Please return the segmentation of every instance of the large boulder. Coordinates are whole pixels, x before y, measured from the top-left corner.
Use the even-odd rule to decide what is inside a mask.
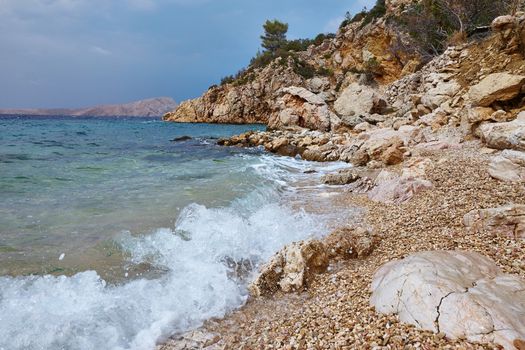
[[[525,239],[525,205],[508,205],[497,208],[481,209],[472,211],[465,215],[463,221],[464,225],[472,232],[479,233],[488,233],[499,236],[516,239]]]
[[[469,93],[469,99],[474,106],[488,107],[493,103],[497,101],[507,101],[512,99],[518,95],[522,87],[525,83],[525,76],[521,75],[515,75],[507,73],[494,73],[487,76],[478,83],[470,88]]]
[[[520,113],[516,119],[510,122],[490,123],[482,124],[479,129],[481,138],[489,147],[497,149],[512,149],[525,151],[525,111]]]
[[[364,116],[370,114],[378,113],[380,114],[384,112],[387,107],[386,99],[377,91],[373,88],[356,83],[352,83],[345,89],[341,95],[335,102],[334,107],[337,113],[341,116]]]
[[[249,287],[250,294],[255,297],[272,295],[279,290],[286,292],[300,291],[307,287],[314,274],[324,272],[328,266],[328,257],[325,245],[317,239],[293,243],[288,245],[276,254],[272,258],[267,264],[263,266],[259,275]]]
[[[492,158],[489,167],[489,173],[492,177],[502,181],[511,182],[525,182],[525,152],[510,150],[504,150],[501,154]]]
[[[493,261],[477,253],[454,251],[432,251],[413,254],[401,260],[389,262],[383,266],[376,272],[372,282],[372,290],[371,303],[379,313],[398,314],[401,321],[412,324],[420,328],[443,333],[452,338],[465,338],[471,341],[488,342],[500,344],[506,349],[516,349],[515,344],[522,344],[525,336],[525,281],[516,276],[503,274]]]
[[[277,103],[278,111],[271,116],[269,120],[269,128],[296,127],[300,127],[314,130],[329,131],[333,124],[338,124],[339,120],[337,116],[329,110],[328,106],[323,99],[305,88],[292,86],[283,89],[283,95]]]

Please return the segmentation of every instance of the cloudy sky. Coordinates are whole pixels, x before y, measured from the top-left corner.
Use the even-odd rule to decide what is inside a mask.
[[[258,49],[262,25],[266,19],[276,18],[289,23],[289,38],[314,37],[318,32],[334,32],[347,11],[355,12],[366,6],[370,8],[375,0],[62,0],[0,0],[0,108],[77,107],[110,103],[121,103],[155,96],[170,96],[178,101],[198,96],[210,85],[219,81],[221,77],[235,72],[246,64]]]

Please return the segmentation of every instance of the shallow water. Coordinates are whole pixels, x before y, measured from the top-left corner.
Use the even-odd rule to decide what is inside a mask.
[[[341,164],[318,164],[264,154],[262,150],[217,147],[214,139],[261,126],[230,126],[175,124],[146,119],[0,118],[0,318],[0,349],[152,349],[156,343],[171,334],[193,328],[209,317],[220,317],[246,300],[246,285],[260,264],[288,242],[325,234],[335,218],[341,219],[342,213],[327,209],[326,188],[316,186],[323,172],[339,168]],[[188,134],[192,139],[176,142],[169,141]],[[305,169],[317,169],[315,174],[304,174]]]

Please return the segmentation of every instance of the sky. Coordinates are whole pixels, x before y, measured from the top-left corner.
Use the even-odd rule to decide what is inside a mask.
[[[289,23],[288,39],[314,37],[319,33],[335,32],[347,10],[354,14],[365,6],[371,8],[375,0],[0,0],[0,108],[52,108],[56,107],[75,108],[102,104],[123,103],[146,98],[164,96],[173,97],[177,102],[199,96],[211,85],[219,82],[221,77],[234,73],[246,65],[260,47],[262,25],[266,19],[277,19]]]

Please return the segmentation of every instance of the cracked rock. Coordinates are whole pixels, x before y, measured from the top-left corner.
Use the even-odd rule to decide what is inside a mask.
[[[371,303],[379,313],[397,314],[402,322],[413,324],[423,329],[444,333],[450,338],[465,338],[471,341],[492,342],[502,345],[506,349],[515,349],[515,344],[525,339],[525,282],[516,276],[502,273],[492,260],[474,252],[448,251],[417,252],[401,260],[386,263],[376,272],[372,282],[372,292]]]

